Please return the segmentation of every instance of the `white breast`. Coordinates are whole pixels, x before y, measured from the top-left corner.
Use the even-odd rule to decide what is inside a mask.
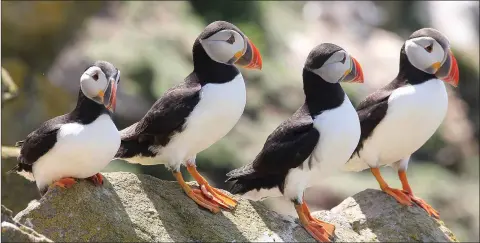
[[[233,80],[227,83],[219,84],[208,84],[202,87],[199,102],[187,119],[184,130],[174,136],[166,147],[161,148],[158,153],[161,160],[167,162],[168,166],[172,168],[178,168],[186,159],[194,158],[196,154],[206,149],[222,138],[233,128],[240,118],[243,113],[246,102],[246,93],[245,84],[242,75],[239,73]]]
[[[324,112],[314,118],[314,127],[319,131],[320,135],[319,141],[315,149],[312,154],[313,158],[312,169],[309,169],[308,163],[309,159],[305,161],[303,166],[299,168],[291,169],[287,176],[285,186],[285,196],[290,199],[300,198],[305,188],[314,184],[313,181],[318,177],[314,176],[320,172],[325,173],[325,169],[332,170],[340,169],[347,160],[348,160],[358,144],[360,137],[360,125],[358,116],[348,97],[345,94],[345,99],[341,106]]]
[[[416,85],[411,85],[399,88],[393,92],[389,98],[387,114],[374,131],[369,139],[364,141],[363,149],[360,152],[360,157],[356,156],[347,164],[346,169],[358,171],[371,167],[376,167],[384,165],[390,165],[410,155],[420,148],[434,133],[441,123],[446,115],[448,104],[448,98],[444,84],[441,80],[435,79]]]
[[[62,125],[57,135],[57,142],[51,150],[35,162],[32,169],[38,187],[42,188],[63,177],[86,178],[94,175],[102,170],[110,161],[116,153],[120,145],[120,134],[109,115],[104,114],[88,125],[84,125],[77,123],[71,123]]]
[[[348,160],[355,149],[359,141],[361,132],[359,120],[357,113],[346,94],[345,99],[340,107],[326,111],[314,118],[314,126],[320,133],[319,143],[314,151],[313,155],[317,166],[323,166],[327,168],[339,168]]]

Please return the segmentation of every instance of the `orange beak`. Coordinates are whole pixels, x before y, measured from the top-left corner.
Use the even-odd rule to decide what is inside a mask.
[[[104,106],[109,110],[113,112],[115,111],[116,105],[116,97],[117,87],[117,83],[116,81],[112,79],[110,82],[110,86],[109,87],[105,93],[105,97],[106,96],[108,95],[108,99],[104,99]]]
[[[438,78],[449,84],[450,84],[455,87],[457,87],[459,82],[459,71],[457,61],[452,52],[451,49],[444,63],[440,68],[435,74]]]
[[[359,63],[354,57],[351,57],[351,69],[346,71],[344,75],[344,78],[340,81],[344,82],[359,83],[363,83],[364,81],[363,71],[360,64]]]
[[[249,40],[247,42],[247,47],[245,53],[234,63],[247,69],[257,69],[261,70],[262,66],[262,58],[260,53],[255,45],[247,38],[245,39]]]

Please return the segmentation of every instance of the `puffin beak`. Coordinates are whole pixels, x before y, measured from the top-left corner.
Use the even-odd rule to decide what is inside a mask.
[[[454,56],[452,51],[450,50],[444,63],[442,66],[437,68],[437,72],[435,73],[436,77],[451,85],[455,87],[457,87],[459,80],[459,71],[457,62],[455,57]]]
[[[257,69],[261,70],[262,66],[262,59],[260,53],[254,44],[247,38],[246,37],[247,43],[247,45],[245,53],[234,63],[247,69]],[[235,53],[235,57],[239,56],[242,54],[240,52],[236,54]]]
[[[351,59],[351,65],[350,69],[345,72],[343,80],[340,81],[344,82],[358,83],[362,83],[364,82],[363,71],[359,63],[354,57],[350,57]]]
[[[109,110],[113,112],[115,111],[116,103],[116,99],[117,83],[114,78],[110,78],[109,84],[107,88],[104,93],[103,103],[105,107]]]

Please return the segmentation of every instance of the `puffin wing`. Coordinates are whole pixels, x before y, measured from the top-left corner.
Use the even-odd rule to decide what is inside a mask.
[[[36,130],[32,132],[27,136],[25,140],[19,141],[14,146],[21,147],[20,154],[17,159],[19,163],[11,171],[20,171],[24,170],[31,173],[32,166],[37,160],[48,152],[55,144],[57,140],[57,134],[67,115],[63,115],[52,119],[44,123]]]
[[[372,134],[375,129],[385,116],[387,114],[388,106],[388,101],[390,96],[395,89],[404,85],[405,85],[403,80],[397,78],[390,83],[384,87],[367,96],[356,108],[360,123],[361,131],[361,136],[358,144],[354,152],[351,156],[351,159],[355,154],[359,155],[359,153],[363,147],[364,141]]]
[[[357,109],[357,113],[359,117],[360,124],[361,130],[361,134],[360,139],[355,152],[357,152],[361,149],[363,145],[363,141],[371,135],[373,131],[385,116],[388,108],[388,99],[390,94],[385,94],[388,92],[378,92],[373,94],[360,103]]]
[[[310,116],[294,117],[282,123],[267,139],[262,150],[257,156],[253,162],[242,167],[227,173],[228,181],[239,179],[252,179],[270,176],[284,175],[291,169],[299,166],[309,157],[319,141],[320,134],[313,126],[313,121]]]
[[[148,153],[148,147],[153,145],[160,146],[164,146],[169,142],[172,135],[177,132],[181,131],[188,117],[200,100],[200,94],[201,88],[200,84],[184,82],[171,88],[158,100],[154,104],[143,118],[136,123],[120,131],[122,142],[119,150],[116,156],[117,158],[128,157],[141,153],[141,154]]]

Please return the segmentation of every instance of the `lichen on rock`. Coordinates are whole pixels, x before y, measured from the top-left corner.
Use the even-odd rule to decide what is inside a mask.
[[[58,188],[53,189],[37,202],[31,204],[24,210],[15,216],[15,220],[30,226],[53,241],[69,242],[74,241],[105,241],[114,242],[123,241],[136,242],[169,241],[248,242],[254,241],[315,242],[298,223],[297,219],[281,215],[270,210],[261,203],[253,202],[236,197],[239,201],[237,208],[231,212],[223,211],[217,214],[213,214],[199,207],[185,195],[176,182],[163,181],[147,175],[138,175],[130,173],[115,172],[105,174],[105,183],[103,187],[96,187],[90,183],[82,181],[67,190]],[[313,215],[336,226],[335,242],[353,241],[357,242],[386,241],[424,241],[445,242],[454,241],[453,233],[438,221],[430,217],[420,207],[407,207],[400,205],[392,198],[380,191],[369,189],[348,198],[330,211],[316,211]]]

